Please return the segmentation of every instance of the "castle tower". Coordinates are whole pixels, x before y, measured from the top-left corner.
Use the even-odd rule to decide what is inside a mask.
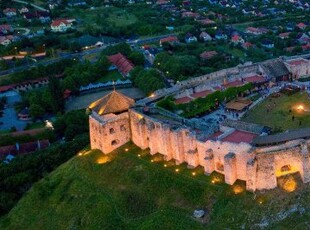
[[[134,105],[135,101],[132,99],[114,90],[109,94],[98,100],[90,104],[89,107],[91,111],[89,118],[90,140],[92,149],[98,149],[106,154],[110,152],[128,142],[131,138],[128,109]]]

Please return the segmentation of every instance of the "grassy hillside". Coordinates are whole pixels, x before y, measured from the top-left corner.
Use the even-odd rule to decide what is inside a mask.
[[[234,229],[242,227],[248,229],[266,225],[273,229],[277,227],[304,229],[310,226],[307,222],[310,218],[309,212],[310,188],[299,183],[297,189],[290,193],[280,189],[257,194],[248,193],[244,191],[244,184],[239,182],[233,186],[229,186],[222,183],[223,178],[219,175],[204,176],[201,168],[195,169],[187,169],[185,165],[177,166],[170,162],[163,162],[160,156],[151,156],[145,151],[140,150],[131,143],[107,157],[98,151],[92,151],[81,153],[64,164],[52,173],[36,184],[32,188],[20,201],[16,207],[4,218],[0,222],[0,229],[148,229],[202,229],[207,227],[211,229],[221,229],[225,228]],[[203,208],[207,210],[207,215],[201,220],[196,220],[191,216],[195,208]]]

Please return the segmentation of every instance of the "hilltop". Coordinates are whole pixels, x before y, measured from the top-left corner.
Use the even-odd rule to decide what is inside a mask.
[[[202,229],[208,227],[212,229],[237,228],[255,229],[263,226],[272,228],[280,226],[302,228],[308,228],[309,213],[307,209],[307,204],[310,200],[310,187],[297,181],[297,189],[290,193],[280,189],[254,194],[245,191],[243,182],[238,181],[233,187],[222,183],[223,178],[217,174],[206,176],[201,168],[189,169],[184,165],[177,166],[170,162],[163,161],[159,155],[150,156],[147,151],[142,151],[132,144],[128,144],[107,156],[96,150],[81,152],[33,186],[30,190],[11,211],[7,216],[0,220],[0,229]],[[206,215],[202,220],[197,220],[191,216],[194,209],[206,209]]]

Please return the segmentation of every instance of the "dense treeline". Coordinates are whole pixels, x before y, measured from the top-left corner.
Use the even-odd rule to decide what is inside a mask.
[[[48,77],[62,74],[66,68],[72,66],[76,63],[74,60],[70,59],[63,59],[63,60],[46,66],[40,65],[37,66],[37,67],[10,75],[10,78],[2,80],[1,81],[0,85],[16,84],[29,80]]]
[[[138,67],[133,70],[132,69],[131,75],[134,85],[139,88],[145,93],[149,95],[149,94],[153,93],[153,92],[158,89],[166,87],[165,86],[164,80],[159,71],[155,69],[145,69],[145,71],[142,67]]]
[[[36,182],[52,171],[60,165],[68,160],[78,152],[89,144],[89,136],[86,134],[75,138],[74,140],[63,144],[57,144],[44,150],[38,151],[32,154],[21,156],[16,158],[9,164],[0,163],[0,215],[3,215],[10,211],[22,196],[26,192],[31,188],[32,184]]]
[[[203,98],[199,98],[195,99],[188,103],[182,104],[175,104],[173,97],[167,97],[156,104],[161,107],[171,111],[176,110],[182,110],[183,112],[181,115],[187,118],[193,117],[198,115],[203,114],[209,111],[210,112],[215,109],[218,105],[218,103],[230,101],[238,96],[247,92],[252,89],[253,85],[249,83],[239,87],[231,87],[223,91],[216,91]]]

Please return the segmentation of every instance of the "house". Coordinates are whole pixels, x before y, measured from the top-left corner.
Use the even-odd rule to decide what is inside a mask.
[[[285,39],[289,38],[290,32],[284,32],[286,33],[280,33],[278,36],[280,37],[278,38]]]
[[[8,24],[3,24],[1,25],[0,26],[0,34],[4,34],[3,35],[14,32],[14,30],[12,26]]]
[[[58,19],[54,20],[51,24],[51,30],[54,32],[66,32],[67,30],[72,28],[72,23],[66,19]]]
[[[197,37],[189,33],[187,33],[185,37],[185,41],[186,43],[190,43],[197,42]]]
[[[182,18],[198,18],[199,17],[199,13],[195,13],[190,11],[187,11],[182,13]]]
[[[108,55],[108,59],[112,64],[112,65],[116,67],[121,74],[125,77],[129,77],[129,74],[130,72],[134,67],[133,63],[129,60],[122,54],[121,53],[117,53],[117,54],[109,56]]]
[[[7,16],[7,17],[11,17],[16,16],[17,12],[16,14],[16,9],[14,8],[7,8],[3,10],[3,14]]]
[[[18,10],[20,14],[28,13],[29,11],[30,10],[26,7],[22,7],[22,8]]]
[[[6,46],[10,44],[14,39],[15,38],[11,35],[6,35],[8,36],[0,36],[0,44]]]
[[[203,32],[199,35],[199,38],[203,40],[205,42],[213,40],[212,39],[212,38],[208,33],[204,32]]]
[[[267,61],[260,65],[260,70],[263,74],[265,76],[269,79],[272,80],[276,82],[281,81],[285,81],[289,79],[291,75],[291,73],[283,62],[279,60],[274,60],[270,61]]]
[[[269,49],[274,48],[274,43],[270,40],[266,39],[262,41],[261,44],[262,46]]]
[[[249,27],[246,29],[246,33],[255,35],[259,35],[268,33],[268,29],[264,28]]]
[[[308,44],[310,41],[310,40],[309,36],[305,33],[299,33],[296,38],[297,41],[301,44]]]
[[[45,23],[50,21],[50,17],[49,12],[43,11],[36,11],[33,13],[29,13],[31,12],[26,13],[25,12],[23,17],[29,22],[30,22],[35,19],[41,20],[40,21],[41,23]]]
[[[237,35],[233,35],[231,39],[231,42],[236,45],[239,44],[243,44],[244,42],[244,40],[241,36]]]
[[[223,39],[226,40],[227,39],[227,35],[222,32],[224,31],[218,30],[215,35],[215,38],[219,40]]]
[[[206,60],[210,59],[216,56],[217,55],[219,54],[215,51],[206,51],[202,53],[201,52],[200,57],[201,59]]]
[[[242,45],[242,48],[246,49],[246,50],[254,46],[252,43],[248,42],[244,42]]]
[[[165,43],[174,43],[178,42],[178,38],[175,36],[171,36],[164,38],[160,39],[160,46],[164,45],[162,44]]]
[[[208,26],[209,25],[214,25],[217,23],[215,21],[208,19],[200,19],[202,20],[197,20],[197,22],[198,22],[202,25]]]
[[[293,31],[295,27],[294,23],[291,22],[287,24],[286,29],[288,31]]]
[[[74,0],[69,2],[68,1],[68,6],[72,7],[79,6],[86,6],[87,5],[86,1],[82,0]]]
[[[307,26],[307,25],[301,22],[302,23],[299,23],[295,26],[298,28],[302,30],[305,30]]]

